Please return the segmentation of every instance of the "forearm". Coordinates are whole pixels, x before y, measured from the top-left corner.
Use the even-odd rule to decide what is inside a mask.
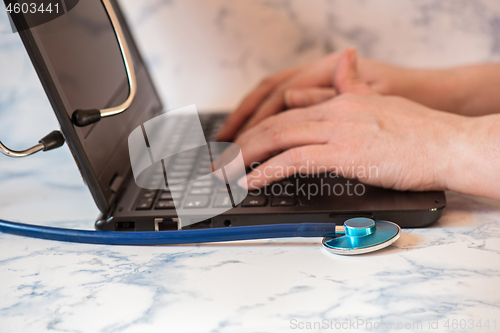
[[[449,139],[447,152],[444,152],[441,161],[443,166],[439,172],[444,176],[446,188],[459,192],[500,200],[500,114],[465,119],[463,127],[456,138],[450,137]]]
[[[405,84],[397,85],[393,87],[394,92],[397,94],[433,108],[467,116],[478,116],[497,113],[500,113],[500,95],[498,92],[500,89],[500,64],[484,64],[478,65],[436,70],[410,69],[402,69],[403,75],[409,77]]]

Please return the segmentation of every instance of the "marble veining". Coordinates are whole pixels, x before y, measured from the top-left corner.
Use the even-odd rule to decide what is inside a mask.
[[[497,329],[480,329],[480,333],[500,330],[500,202],[453,193],[448,193],[448,207],[443,219],[429,228],[404,230],[402,237],[392,247],[373,254],[356,257],[335,256],[322,249],[319,239],[288,239],[200,245],[131,247],[75,244],[24,238],[0,234],[0,332],[279,332],[302,331],[292,325],[328,321],[339,323],[359,320],[392,323],[424,323],[422,331],[445,331],[446,320],[496,321]],[[500,3],[495,0],[250,0],[120,0],[165,104],[171,108],[196,103],[201,110],[232,109],[247,90],[268,74],[286,67],[305,63],[353,44],[363,55],[399,64],[430,67],[500,60]],[[64,148],[20,161],[0,156],[0,218],[46,225],[92,230],[98,212],[68,150]],[[0,15],[0,140],[17,149],[27,147],[58,126],[46,97],[18,36],[8,32],[8,22]],[[419,331],[410,329],[378,329],[389,332]],[[337,331],[368,331],[361,327]],[[429,329],[428,324],[437,321],[438,329]],[[303,331],[336,331],[318,328]],[[472,332],[465,328],[453,332]]]

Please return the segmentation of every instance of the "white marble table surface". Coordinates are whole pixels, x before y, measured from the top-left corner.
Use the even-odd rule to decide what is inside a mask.
[[[393,246],[377,253],[355,257],[334,256],[321,248],[320,239],[281,239],[205,245],[131,247],[76,244],[33,239],[0,234],[0,332],[217,332],[364,331],[393,332],[499,332],[500,325],[500,202],[447,192],[448,208],[440,222],[426,229],[407,229]],[[122,2],[162,95],[171,108],[195,103],[201,108],[228,108],[233,106],[246,90],[264,75],[285,66],[306,62],[345,45],[356,45],[362,54],[408,65],[440,66],[479,61],[498,60],[500,55],[500,6],[497,0],[466,1],[410,0],[360,1],[243,1],[215,0],[193,1],[127,0]],[[68,148],[22,160],[0,158],[0,218],[44,225],[91,229],[98,212],[75,166]],[[0,30],[0,140],[16,148],[30,145],[58,125],[18,37]],[[412,329],[395,329],[399,325],[417,325]],[[476,328],[459,329],[463,322]],[[203,42],[201,30],[212,43]]]

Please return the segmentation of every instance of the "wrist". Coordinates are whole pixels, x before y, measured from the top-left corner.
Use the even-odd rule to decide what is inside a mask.
[[[461,83],[460,73],[454,69],[442,69],[438,70],[426,69],[404,68],[400,71],[401,83],[395,82],[399,86],[392,89],[399,95],[403,96],[418,103],[422,104],[434,109],[455,113],[457,109],[462,103],[463,95],[461,92]]]
[[[500,192],[497,185],[500,181],[500,170],[498,166],[500,163],[500,148],[497,146],[500,141],[500,115],[496,115],[480,117],[468,117],[452,115],[460,120],[454,122],[455,130],[452,135],[449,135],[448,148],[441,161],[440,173],[444,176],[442,180],[445,189],[468,194],[492,198],[500,200]]]
[[[467,178],[473,165],[473,160],[474,148],[471,146],[473,141],[471,137],[475,127],[473,119],[468,119],[462,116],[446,113],[446,119],[442,123],[440,127],[442,129],[440,141],[441,139],[440,151],[437,155],[438,162],[436,163],[438,166],[437,171],[440,187],[444,190],[451,190],[461,192],[465,184],[471,182]]]

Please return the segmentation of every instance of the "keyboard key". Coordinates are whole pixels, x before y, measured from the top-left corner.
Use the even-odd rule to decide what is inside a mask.
[[[210,194],[212,193],[212,189],[210,188],[192,188],[190,192],[191,195],[199,195]]]
[[[207,170],[212,170],[212,164],[210,159],[205,159],[198,162],[200,163],[197,163],[197,167],[198,166]]]
[[[282,191],[276,190],[278,189],[274,189],[273,193],[272,193],[274,197],[294,197],[295,195],[295,191],[292,189],[288,188],[286,189],[282,189]]]
[[[217,195],[216,200],[215,198],[214,205],[212,205],[216,208],[223,208],[232,207],[232,204],[229,196],[227,195]]]
[[[194,181],[192,184],[192,187],[209,187],[213,186],[213,181],[207,180],[202,180],[198,181]]]
[[[174,178],[185,178],[189,177],[189,176],[191,172],[190,170],[188,171],[172,171],[168,170],[167,175],[167,179]]]
[[[143,198],[154,198],[156,195],[157,191],[155,190],[145,190],[142,195]]]
[[[297,201],[293,198],[289,197],[275,197],[277,198],[273,198],[272,201],[271,206],[275,207],[276,206],[294,206],[296,202]]]
[[[182,198],[183,194],[182,192],[163,192],[160,196],[160,200],[178,199]]]
[[[157,180],[149,180],[149,181],[146,186],[149,188],[161,188],[165,186],[165,179],[161,179]]]
[[[179,156],[177,157],[177,161],[181,161],[185,162],[191,159],[195,159],[197,156],[199,152],[199,150],[194,148],[187,150],[183,150],[181,146],[180,150],[182,151],[178,154]]]
[[[177,158],[174,163],[179,164],[187,165],[191,165],[191,166],[195,164],[195,157],[179,157],[181,158]]]
[[[193,166],[192,164],[180,164],[176,162],[174,164],[167,169],[174,171],[175,172],[184,172],[187,170],[191,170]]]
[[[160,200],[164,200],[173,199],[172,193],[170,192],[163,192],[160,196]]]
[[[163,181],[164,179],[164,174],[162,173],[160,174],[156,174],[150,177],[149,178],[150,181],[156,181],[160,180]]]
[[[184,178],[168,178],[168,183],[174,185],[180,184],[185,182],[189,180],[188,179],[187,177],[182,177]]]
[[[295,196],[296,192],[295,189],[295,185],[292,181],[288,180],[286,180],[270,185],[270,190],[273,195],[273,196],[278,197],[291,197]]]
[[[213,172],[211,168],[203,167],[198,167],[194,172],[195,177],[199,177],[207,175]]]
[[[136,210],[147,210],[151,209],[151,207],[153,203],[153,198],[144,198],[140,200],[139,201],[136,206]]]
[[[156,209],[174,209],[177,207],[175,207],[177,203],[176,201],[174,204],[174,200],[159,200],[155,208]]]
[[[243,200],[242,207],[261,207],[266,206],[267,202],[267,198],[263,196],[249,196]]]
[[[167,189],[167,191],[174,192],[181,192],[185,191],[186,187],[185,185],[179,184],[177,185],[169,185]]]
[[[204,208],[208,206],[210,200],[209,196],[201,195],[193,195],[186,197],[186,199],[184,205],[185,208]]]
[[[222,185],[217,188],[217,192],[228,192],[228,190],[227,186],[223,185]]]

